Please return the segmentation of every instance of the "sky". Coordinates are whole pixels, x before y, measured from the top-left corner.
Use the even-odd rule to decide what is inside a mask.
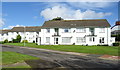
[[[0,26],[2,26],[2,29],[10,29],[15,26],[41,26],[45,23],[44,22],[52,19],[57,17],[61,17],[65,20],[74,20],[91,19],[107,19],[109,23],[110,23],[112,27],[118,19],[118,2],[2,2],[2,18],[0,18]]]

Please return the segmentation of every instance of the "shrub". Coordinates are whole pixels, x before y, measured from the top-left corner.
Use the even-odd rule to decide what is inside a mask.
[[[9,41],[9,43],[12,43],[12,41]]]
[[[22,43],[28,43],[28,41],[27,40],[23,40]]]
[[[17,39],[13,39],[13,43],[18,43],[19,41]]]
[[[4,43],[8,43],[8,42],[7,38],[5,41],[4,39]]]
[[[119,46],[119,43],[113,43],[113,46]]]
[[[16,38],[18,43],[20,43],[21,39],[21,36],[19,35],[18,34]]]
[[[4,42],[2,41],[0,41],[0,44],[4,44]]]

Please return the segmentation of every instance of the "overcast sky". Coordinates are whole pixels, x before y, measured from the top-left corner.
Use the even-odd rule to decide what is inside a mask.
[[[1,20],[0,18],[0,25],[3,24],[3,29],[6,29],[11,28],[15,26],[42,26],[44,22],[45,21],[50,20],[56,17],[61,17],[66,20],[74,20],[91,19],[107,19],[109,23],[113,26],[118,19],[118,2],[3,2],[2,5],[2,13],[3,19]]]

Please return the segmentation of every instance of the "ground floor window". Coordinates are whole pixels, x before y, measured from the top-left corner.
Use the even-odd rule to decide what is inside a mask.
[[[46,43],[50,43],[50,37],[46,37]]]
[[[62,37],[62,43],[71,43],[71,38],[69,37]]]
[[[79,43],[85,43],[86,41],[87,40],[83,37],[76,37],[76,42]]]

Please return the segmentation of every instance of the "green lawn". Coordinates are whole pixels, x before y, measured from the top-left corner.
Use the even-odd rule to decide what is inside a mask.
[[[73,45],[37,45],[33,43],[26,43],[27,48],[28,47],[41,48],[46,49],[57,50],[61,51],[74,52],[83,53],[96,54],[103,54],[110,55],[114,55],[118,56],[118,50],[120,47],[116,47],[104,46],[87,46]],[[25,44],[21,43],[5,43],[7,45],[11,45],[22,46]]]
[[[2,64],[4,65],[9,64],[13,64],[19,62],[24,62],[26,60],[30,60],[39,59],[39,58],[31,56],[18,53],[12,52],[11,52],[5,51],[7,52],[2,52]]]

